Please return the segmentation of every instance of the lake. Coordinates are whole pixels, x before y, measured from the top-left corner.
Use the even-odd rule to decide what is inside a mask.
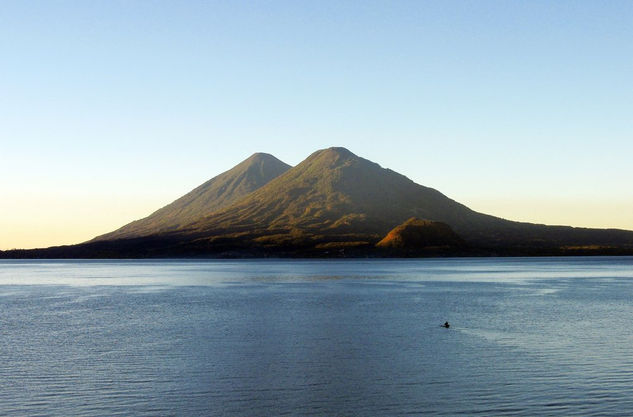
[[[57,416],[267,416],[290,415],[361,416],[428,415],[583,415],[633,415],[633,257],[597,257],[593,258],[485,258],[481,259],[193,261],[186,260],[132,261],[0,261],[0,415]],[[449,330],[439,326],[449,320]]]

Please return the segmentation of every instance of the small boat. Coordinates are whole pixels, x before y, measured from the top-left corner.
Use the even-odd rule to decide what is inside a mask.
[[[450,325],[447,320],[445,323],[441,325],[441,327],[448,328],[450,328]]]

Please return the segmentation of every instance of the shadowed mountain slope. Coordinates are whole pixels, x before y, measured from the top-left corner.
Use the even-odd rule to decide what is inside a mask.
[[[262,153],[256,153],[231,169],[209,180],[185,195],[147,217],[130,223],[113,232],[97,237],[92,241],[140,237],[167,232],[178,228],[195,221],[214,211],[227,207],[266,184],[271,180],[287,171],[291,167],[270,154]]]

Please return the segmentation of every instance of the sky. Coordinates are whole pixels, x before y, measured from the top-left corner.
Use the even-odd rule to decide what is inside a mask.
[[[514,220],[550,224],[633,229],[633,1],[203,1],[4,1],[0,2],[0,249],[41,247],[81,242],[147,215],[257,152],[267,152],[294,166],[317,149],[339,145],[479,211]]]

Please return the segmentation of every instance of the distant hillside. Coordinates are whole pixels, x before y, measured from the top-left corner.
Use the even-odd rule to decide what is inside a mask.
[[[464,246],[464,242],[447,224],[414,218],[410,218],[409,220],[391,230],[383,239],[376,244],[377,247],[385,249],[403,250],[409,250],[413,251],[431,247],[460,247]]]
[[[187,256],[236,257],[299,256],[398,256],[395,252],[385,255],[385,247],[393,249],[406,248],[405,256],[417,256],[408,249],[423,246],[444,247],[441,253],[423,252],[419,256],[450,255],[556,255],[579,254],[633,254],[633,231],[577,228],[515,222],[476,212],[433,189],[415,183],[404,176],[358,156],[346,149],[336,147],[317,151],[292,168],[268,154],[257,154],[149,216],[84,244],[30,251],[8,251],[0,255],[6,257],[164,257]]]
[[[217,210],[227,207],[266,184],[289,169],[288,165],[269,154],[263,153],[256,153],[231,169],[213,178],[166,206],[158,210],[147,217],[130,223],[113,232],[97,237],[92,241],[128,238],[133,238],[172,231],[197,220]]]

